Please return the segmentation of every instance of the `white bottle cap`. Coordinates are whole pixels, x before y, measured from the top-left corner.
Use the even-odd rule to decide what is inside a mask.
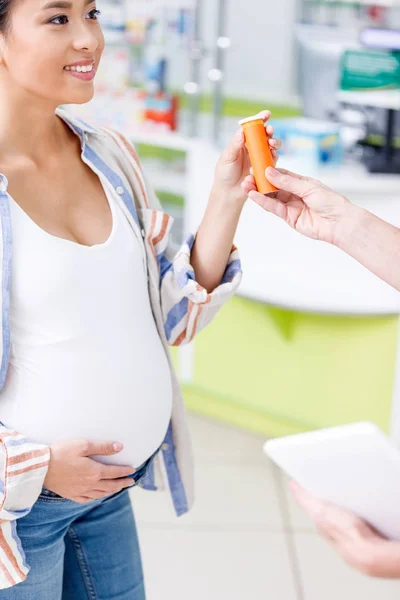
[[[259,120],[261,119],[262,121],[262,117],[259,113],[258,115],[252,116],[244,119],[240,121],[239,120],[239,125],[242,125],[248,122]]]

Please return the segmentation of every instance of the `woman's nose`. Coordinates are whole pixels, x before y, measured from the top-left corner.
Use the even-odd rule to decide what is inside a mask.
[[[95,32],[93,31],[91,27],[84,23],[75,34],[73,43],[74,49],[79,51],[84,50],[88,51],[92,53],[96,52],[99,46],[99,39]]]

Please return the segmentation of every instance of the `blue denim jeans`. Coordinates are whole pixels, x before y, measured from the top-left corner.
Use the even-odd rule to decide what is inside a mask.
[[[136,527],[128,490],[82,505],[63,498],[45,488],[29,514],[18,521],[17,530],[26,555],[26,561],[31,569],[25,581],[9,589],[0,591],[0,600],[145,600],[145,591],[141,558]],[[152,460],[152,458],[134,475],[136,486],[145,475]]]

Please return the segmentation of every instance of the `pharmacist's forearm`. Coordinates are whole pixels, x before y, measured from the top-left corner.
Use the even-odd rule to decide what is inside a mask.
[[[192,254],[191,262],[195,272],[196,281],[210,293],[219,285],[225,271],[232,248],[234,238],[243,206],[234,204],[228,193],[213,188],[206,212],[198,232]]]
[[[375,577],[387,579],[400,579],[400,543],[396,542],[386,542],[379,545],[373,553],[373,557],[371,567],[371,575]]]
[[[336,245],[355,259],[380,278],[395,288],[400,292],[400,230],[367,211],[353,205],[350,205],[344,218],[336,239]]]
[[[387,555],[385,558],[387,559],[388,571],[385,575],[395,579],[400,579],[400,543],[393,543],[392,548],[388,549]]]

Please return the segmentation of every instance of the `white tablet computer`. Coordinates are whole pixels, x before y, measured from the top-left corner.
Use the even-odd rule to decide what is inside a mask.
[[[363,422],[270,440],[264,446],[265,453],[295,481],[317,497],[352,511],[369,523],[387,538],[400,541],[400,452],[380,429],[371,423]]]

